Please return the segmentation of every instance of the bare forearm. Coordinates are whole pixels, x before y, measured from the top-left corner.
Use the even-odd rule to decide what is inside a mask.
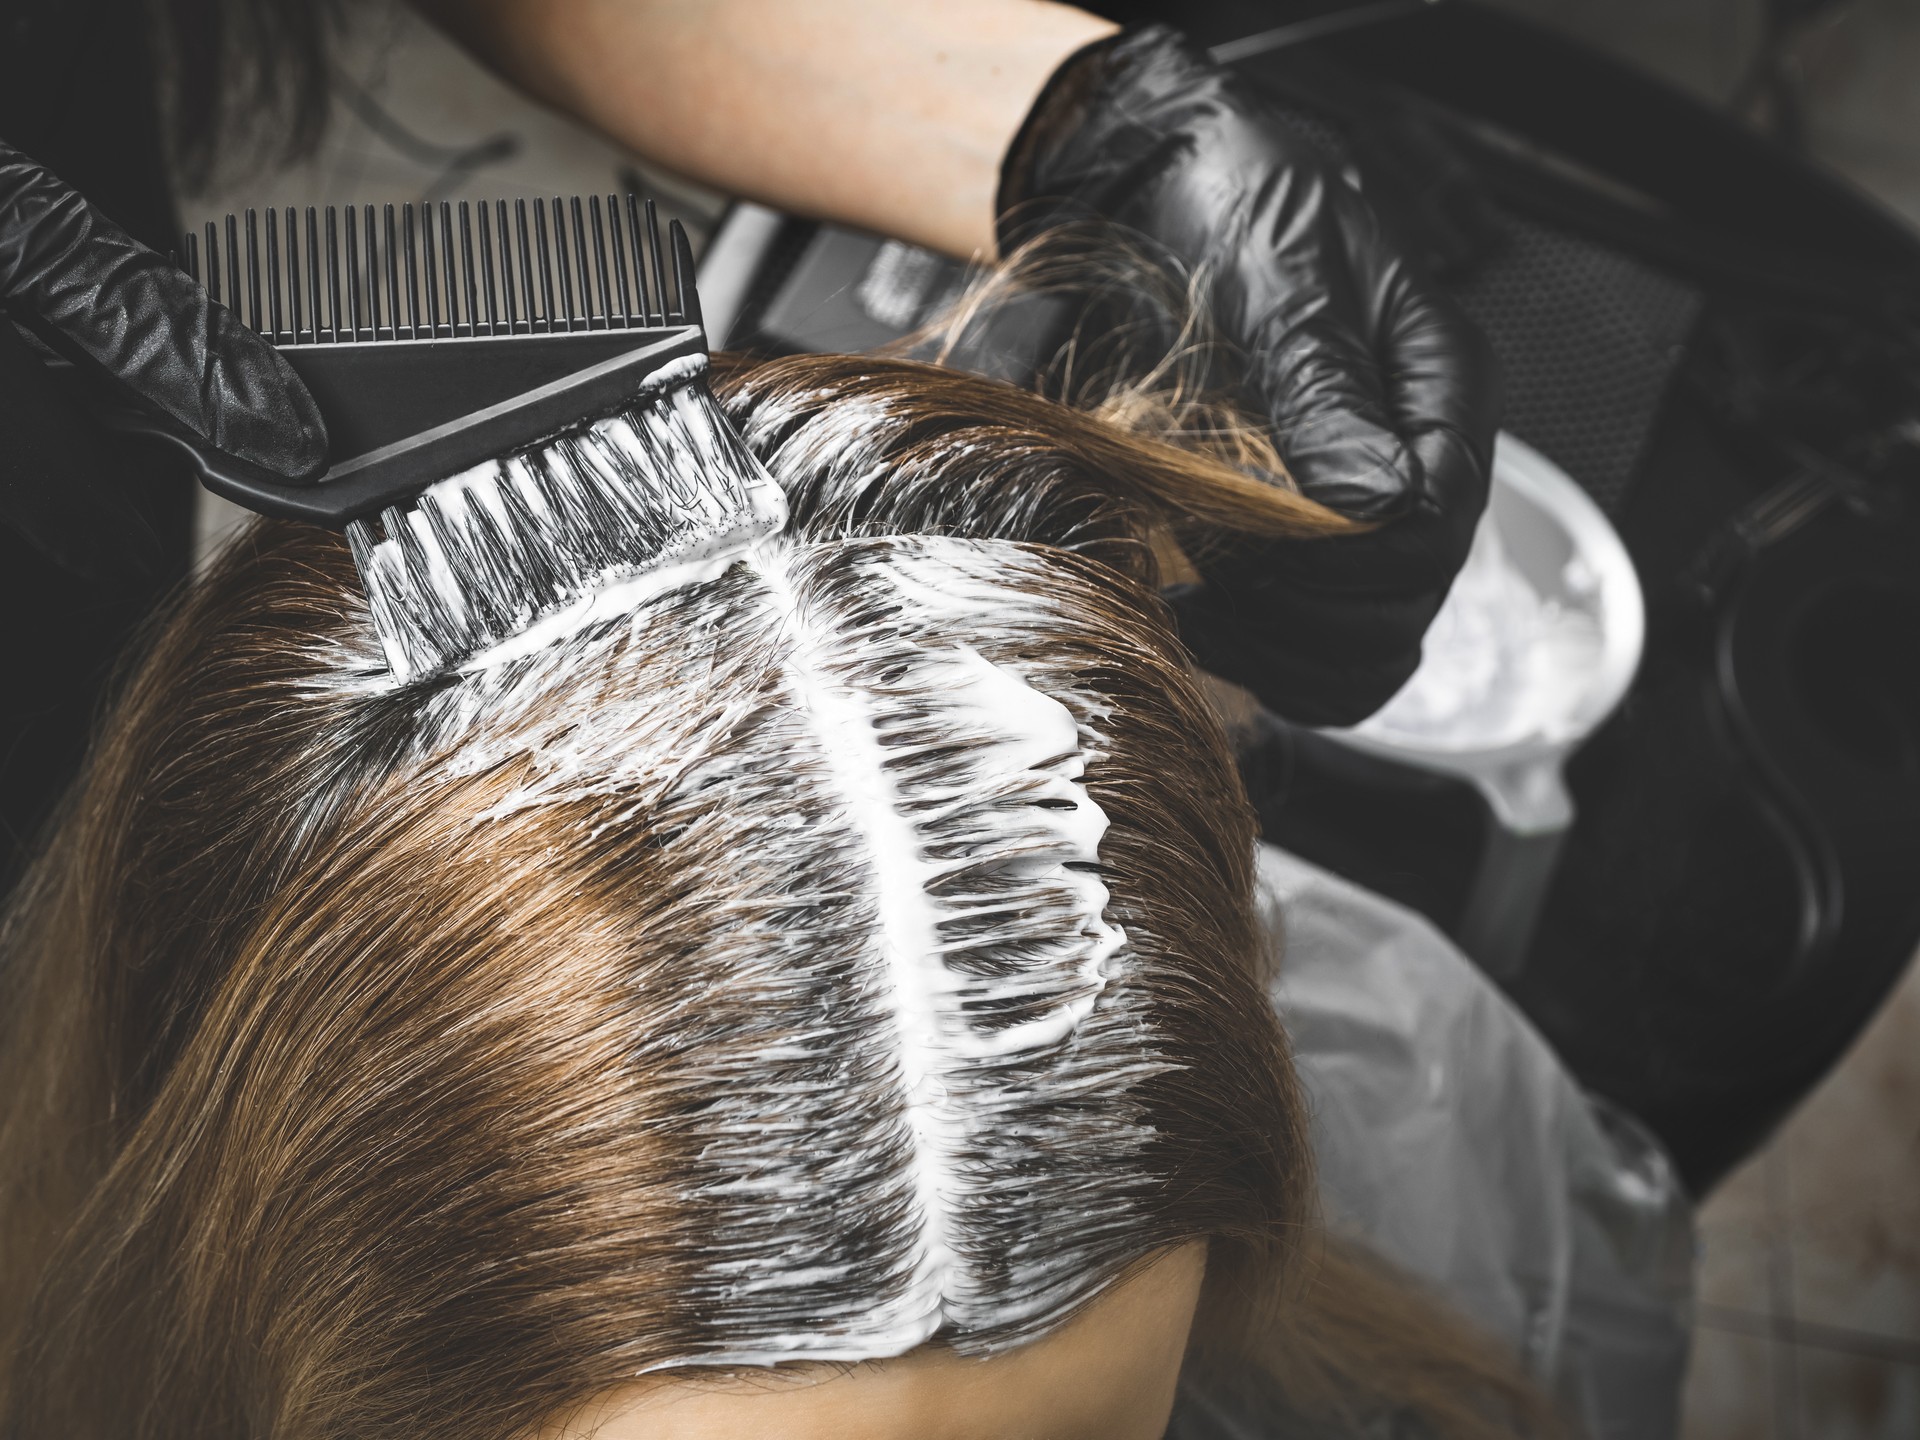
[[[660,164],[720,190],[911,240],[962,256],[993,250],[993,202],[1001,158],[1041,87],[1062,59],[1114,27],[1085,12],[1039,0],[420,0],[421,8],[514,81]]]

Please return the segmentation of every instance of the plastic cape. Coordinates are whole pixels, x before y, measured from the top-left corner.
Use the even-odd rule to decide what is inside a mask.
[[[1546,1043],[1492,983],[1422,917],[1274,847],[1260,846],[1258,901],[1269,946],[1269,993],[1288,1030],[1308,1103],[1326,1222],[1430,1286],[1440,1298],[1512,1348],[1592,1440],[1662,1440],[1675,1435],[1689,1338],[1694,1240],[1692,1209],[1665,1154],[1638,1123],[1580,1091]],[[1186,1377],[1169,1436],[1184,1440],[1296,1440],[1316,1434],[1252,1378]],[[1423,1432],[1404,1417],[1380,1416],[1374,1434],[1413,1437]]]
[[[1287,1027],[1308,1099],[1327,1221],[1435,1287],[1453,1306],[1512,1346],[1595,1440],[1616,1436],[1647,1440],[1674,1434],[1688,1347],[1694,1242],[1691,1206],[1657,1141],[1630,1118],[1581,1092],[1548,1045],[1500,991],[1424,918],[1274,847],[1261,846],[1258,898],[1272,946],[1270,994]]]

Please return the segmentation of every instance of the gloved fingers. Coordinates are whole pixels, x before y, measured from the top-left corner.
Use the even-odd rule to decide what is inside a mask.
[[[1393,427],[1376,361],[1355,333],[1350,319],[1324,315],[1267,327],[1273,337],[1255,352],[1254,380],[1280,453],[1301,493],[1353,519],[1371,520],[1399,513],[1419,487],[1420,475],[1403,439]]]
[[[1389,700],[1418,666],[1423,638],[1444,600],[1451,579],[1472,536],[1471,516],[1460,527],[1466,539],[1455,542],[1452,517],[1422,510],[1361,534],[1321,539],[1247,542],[1197,561],[1205,582],[1175,587],[1167,596],[1180,620],[1180,634],[1204,665],[1255,692],[1277,713],[1311,724],[1353,724]]]
[[[1426,470],[1427,492],[1441,506],[1483,495],[1499,414],[1500,391],[1498,365],[1484,336],[1449,294],[1434,288],[1399,259],[1389,259],[1370,280],[1369,308],[1377,315],[1389,407],[1396,430],[1440,468]]]
[[[1299,562],[1381,580],[1392,574],[1407,585],[1443,591],[1465,557],[1486,499],[1499,393],[1497,367],[1484,338],[1448,295],[1431,287],[1382,237],[1377,219],[1347,197],[1336,197],[1340,254],[1319,259],[1315,271],[1323,280],[1315,312],[1257,358],[1277,442],[1303,492],[1355,518],[1379,520],[1379,529]]]
[[[1410,452],[1409,472],[1418,478],[1405,510],[1382,529],[1406,552],[1403,563],[1426,572],[1442,588],[1464,561],[1487,497],[1499,402],[1498,367],[1483,336],[1446,294],[1429,289],[1398,260],[1386,267],[1375,293],[1391,422]]]
[[[1448,294],[1434,287],[1406,258],[1406,249],[1360,192],[1329,174],[1316,181],[1263,186],[1250,200],[1248,225],[1233,270],[1242,328],[1257,387],[1283,455],[1303,492],[1357,519],[1380,519],[1464,505],[1469,523],[1482,506],[1498,406],[1497,368],[1484,338]],[[1463,443],[1455,447],[1430,443],[1434,431],[1449,431]],[[1446,462],[1436,474],[1426,467],[1429,453]]]
[[[1381,653],[1416,646],[1441,604],[1452,572],[1441,573],[1431,540],[1416,523],[1392,522],[1372,531],[1350,536],[1246,542],[1233,553],[1204,559],[1197,567],[1211,587],[1236,598],[1235,603],[1261,626],[1285,626],[1320,616],[1343,617],[1342,625],[1330,633],[1306,632],[1290,635],[1286,643],[1296,648],[1324,645],[1331,650],[1350,651],[1356,647]]]
[[[227,454],[291,478],[311,478],[324,468],[328,444],[324,422],[313,400],[283,357],[170,262],[133,240],[52,173],[12,148],[0,143],[0,307],[85,371],[133,395]]]
[[[1486,507],[1490,488],[1491,436],[1483,448],[1452,427],[1435,427],[1417,436],[1413,448],[1429,484],[1429,500],[1407,517],[1408,542],[1418,548],[1422,562],[1430,568],[1435,584],[1445,588],[1465,562],[1476,529]]]
[[[1196,654],[1197,663],[1255,695],[1264,707],[1287,721],[1317,727],[1355,726],[1380,710],[1406,684],[1418,662],[1418,651],[1413,653],[1412,662],[1375,663],[1353,658],[1331,661],[1293,655],[1277,648],[1243,644],[1222,650],[1223,670]]]
[[[1403,511],[1422,483],[1416,463],[1398,430],[1368,297],[1356,282],[1349,229],[1371,222],[1364,205],[1343,179],[1318,168],[1271,174],[1246,197],[1244,220],[1222,248],[1229,258],[1219,274],[1215,304],[1228,333],[1249,356],[1249,384],[1292,476],[1304,494],[1355,519],[1375,519]]]
[[[1392,698],[1418,668],[1423,635],[1437,600],[1409,596],[1379,605],[1355,606],[1351,599],[1296,590],[1284,583],[1269,588],[1237,591],[1215,585],[1186,586],[1168,596],[1182,640],[1201,666],[1253,692],[1272,712],[1299,723],[1315,725],[1357,724]]]

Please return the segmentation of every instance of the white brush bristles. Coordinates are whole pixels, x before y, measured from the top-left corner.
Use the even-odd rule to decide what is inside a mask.
[[[686,576],[718,566],[783,525],[787,511],[781,491],[739,439],[706,387],[707,358],[693,355],[664,365],[624,411],[522,452],[451,477],[428,488],[412,503],[348,525],[348,537],[392,677],[403,684],[481,659],[498,646],[552,638],[597,617],[599,592],[654,576]]]

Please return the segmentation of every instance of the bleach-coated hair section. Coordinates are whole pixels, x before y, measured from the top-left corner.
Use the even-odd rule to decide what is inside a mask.
[[[1019,657],[1063,619],[1041,600],[1052,566],[1023,546],[944,539],[795,544],[773,539],[720,576],[653,599],[624,618],[440,689],[419,717],[428,773],[511,772],[513,782],[475,824],[588,799],[667,837],[692,836],[724,813],[733,872],[723,923],[703,939],[700,965],[672,981],[683,1002],[636,1038],[635,1063],[681,1094],[707,1096],[690,1131],[681,1198],[704,1235],[684,1298],[702,1321],[698,1340],[652,1367],[864,1360],[897,1355],[940,1335],[962,1351],[1001,1348],[1050,1327],[1137,1260],[1143,1204],[1156,1183],[1144,1153],[1153,1133],[1132,1091],[1168,1065],[1130,978],[1126,933],[1109,919],[1099,859],[1108,820],[1083,783],[1104,755],[1102,696]],[[969,641],[979,636],[1015,650],[996,660]]]

